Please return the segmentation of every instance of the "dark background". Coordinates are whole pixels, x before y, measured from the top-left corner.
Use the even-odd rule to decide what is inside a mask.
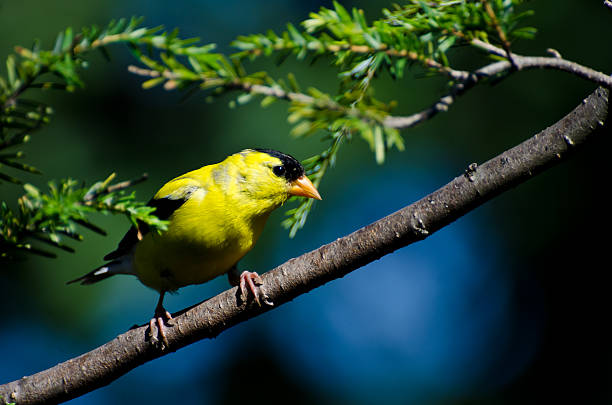
[[[518,404],[560,402],[609,403],[611,399],[610,307],[608,250],[609,199],[602,194],[608,190],[610,133],[589,143],[569,161],[508,192],[418,244],[403,249],[258,318],[141,367],[105,387],[71,402],[82,404],[179,402],[183,404],[260,403]],[[137,188],[139,198],[146,201],[162,183],[181,173],[217,161],[245,147],[272,147],[304,159],[324,148],[317,138],[292,140],[284,103],[263,110],[255,103],[230,110],[228,97],[210,105],[202,94],[180,103],[180,93],[140,89],[140,79],[125,71],[132,61],[125,48],[115,47],[110,64],[99,55],[90,56],[90,68],[83,75],[88,87],[71,94],[28,92],[26,96],[47,101],[57,111],[50,126],[37,133],[26,149],[28,161],[43,170],[48,178],[76,177],[91,183],[115,171],[122,180],[148,172],[151,179]],[[449,112],[405,133],[406,152],[391,151],[385,164],[379,167],[364,141],[356,139],[341,150],[336,167],[328,173],[319,189],[325,200],[317,202],[305,228],[292,241],[280,226],[284,208],[273,216],[258,246],[242,262],[240,267],[263,271],[365,225],[424,196],[462,172],[471,162],[483,162],[560,119],[596,87],[561,71],[520,72],[492,87],[480,87],[463,96]],[[158,295],[130,277],[116,277],[95,286],[81,287],[64,283],[101,264],[102,256],[113,249],[129,225],[123,217],[98,217],[96,222],[108,230],[108,238],[88,233],[75,254],[61,254],[57,260],[34,258],[1,269],[0,382],[4,383],[40,371],[100,345],[151,316]],[[50,49],[56,33],[67,26],[106,25],[111,18],[145,15],[147,26],[180,27],[183,37],[196,36],[230,53],[229,41],[241,34],[283,29],[285,22],[297,23],[329,1],[146,1],[0,0],[0,49],[4,58],[16,44],[27,46],[37,37]],[[515,43],[515,53],[542,55],[551,46],[566,58],[605,72],[611,71],[612,12],[599,1],[530,1],[524,6],[537,11],[529,23],[540,30],[536,40]],[[382,74],[375,94],[383,100],[398,100],[397,114],[408,114],[426,106],[443,93],[442,79],[424,78],[394,82]],[[294,70],[301,83],[334,91],[338,80],[326,61],[302,67],[291,59],[279,69],[265,60],[251,68],[268,70],[278,76]],[[204,285],[187,287],[164,301],[172,313],[228,288],[225,277]],[[365,8],[370,19],[378,18],[384,2],[364,1],[343,4]],[[17,186],[2,185],[2,198],[13,200],[22,192]],[[28,181],[43,187],[43,177],[31,176]]]

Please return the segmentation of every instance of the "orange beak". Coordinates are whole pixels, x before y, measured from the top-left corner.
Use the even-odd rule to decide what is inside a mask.
[[[291,183],[291,187],[288,193],[295,196],[301,196],[309,198],[313,198],[318,200],[322,200],[321,196],[315,187],[309,179],[304,175],[295,180]]]

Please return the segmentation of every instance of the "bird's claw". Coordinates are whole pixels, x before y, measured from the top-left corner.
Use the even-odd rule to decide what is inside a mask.
[[[249,290],[253,295],[255,302],[260,306],[262,306],[262,302],[267,305],[273,306],[273,304],[269,297],[264,291],[262,285],[263,285],[263,281],[259,275],[255,272],[243,271],[240,276],[239,289],[240,287],[240,299],[242,302],[246,302],[248,295]]]
[[[148,335],[151,342],[155,344],[159,344],[159,340],[153,333],[154,326],[156,326],[158,330],[158,335],[161,339],[161,348],[169,348],[169,343],[167,337],[165,333],[165,325],[169,326],[173,326],[172,317],[170,313],[162,307],[157,307],[154,316],[149,322],[149,328]]]

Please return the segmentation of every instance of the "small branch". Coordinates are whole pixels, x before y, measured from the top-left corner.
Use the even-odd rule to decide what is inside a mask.
[[[123,181],[110,186],[105,190],[102,192],[107,193],[109,193],[119,191],[124,189],[129,188],[137,184],[139,184],[147,180],[148,178],[148,173],[144,173],[139,177],[135,179]]]
[[[406,129],[417,125],[427,120],[432,118],[440,112],[446,112],[458,97],[477,85],[482,78],[488,78],[499,74],[509,69],[511,65],[505,61],[493,63],[479,69],[469,76],[469,78],[452,86],[451,90],[437,101],[430,107],[420,112],[407,116],[389,116],[385,118],[384,123],[385,126],[398,129]]]
[[[400,50],[391,48],[387,48],[384,44],[379,48],[373,48],[363,45],[352,45],[344,46],[331,44],[333,45],[328,45],[326,49],[331,52],[337,52],[341,50],[349,50],[355,53],[370,54],[382,52],[391,57],[402,58],[408,59],[416,62],[420,62],[425,66],[437,70],[437,71],[446,75],[455,80],[465,80],[469,74],[469,72],[465,71],[456,70],[442,64],[430,58],[425,57],[416,52],[403,49]]]
[[[407,116],[388,116],[383,120],[383,125],[390,128],[401,129],[406,129],[415,126],[432,118],[439,113],[447,111],[449,107],[453,104],[457,97],[464,93],[464,92],[473,87],[478,83],[478,76],[474,75],[469,81],[462,82],[457,84],[452,87],[450,92],[439,99],[432,106],[417,113]]]
[[[595,134],[610,133],[609,90],[599,88],[570,113],[556,123],[522,143],[479,166],[472,164],[467,171],[436,191],[411,205],[335,241],[287,262],[263,275],[266,292],[275,305],[274,307],[259,307],[253,303],[243,304],[238,300],[238,288],[230,289],[174,316],[174,326],[166,332],[172,352],[201,339],[215,337],[228,328],[280,306],[307,292],[396,250],[427,237],[489,200],[567,158],[573,151],[593,138]],[[139,365],[167,354],[145,340],[147,326],[141,326],[116,337],[111,341],[87,353],[41,372],[0,386],[0,397],[21,404],[55,403],[71,399],[108,384]]]
[[[128,65],[127,70],[131,73],[141,76],[145,77],[149,77],[153,78],[158,77],[161,75],[158,71],[150,69],[142,68],[139,67],[134,65]]]
[[[303,93],[288,92],[278,87],[273,87],[257,84],[250,83],[239,79],[235,79],[231,81],[218,78],[211,78],[204,75],[199,75],[198,80],[204,84],[214,83],[217,86],[232,90],[241,90],[247,92],[264,96],[270,96],[282,100],[293,101],[310,104],[315,102],[316,99]],[[184,78],[176,73],[166,69],[162,72],[151,69],[141,68],[130,64],[128,71],[137,75],[141,76],[154,78],[163,76],[165,78],[174,81],[181,80]],[[336,107],[343,107],[338,104]]]
[[[457,70],[453,69],[438,62],[433,59],[424,56],[416,52],[405,49],[400,49],[388,48],[386,44],[382,44],[379,48],[375,48],[365,45],[339,44],[327,44],[322,46],[326,52],[335,53],[342,51],[349,51],[358,54],[373,54],[382,52],[391,57],[408,59],[415,62],[419,62],[425,66],[434,69],[439,72],[442,73],[455,80],[461,80],[465,79],[469,72]],[[295,46],[289,47],[282,44],[273,46],[274,51],[290,50],[296,48]],[[248,51],[242,51],[247,54],[260,55],[264,52],[260,49],[256,48]]]
[[[601,86],[612,88],[612,77],[600,72],[571,61],[561,58],[558,53],[553,57],[536,57],[519,55],[512,53],[511,56],[515,61],[518,70],[535,69],[551,69],[564,71],[593,82]],[[487,52],[497,56],[506,57],[505,52],[501,49],[483,41],[475,39],[470,42],[474,46],[484,50]]]
[[[566,60],[557,52],[554,57],[534,57],[511,54],[514,65],[507,61],[498,61],[485,66],[470,74],[468,78],[455,84],[448,93],[440,98],[431,106],[417,113],[407,116],[387,116],[384,121],[385,126],[398,129],[406,129],[417,125],[431,118],[440,112],[447,111],[457,98],[476,85],[483,79],[494,77],[506,72],[536,69],[551,69],[564,71],[593,82],[601,86],[612,89],[612,77],[574,62]],[[473,40],[471,44],[496,56],[507,57],[505,51],[488,43],[478,40]]]
[[[74,54],[79,54],[87,51],[93,49],[113,43],[132,40],[130,33],[122,33],[118,34],[105,35],[104,37],[95,40],[90,44],[84,45],[78,44],[77,37],[75,37],[75,41],[73,41],[73,45],[71,48],[71,52]]]
[[[141,183],[148,179],[148,175],[149,174],[145,173],[136,179],[128,180],[111,185],[105,187],[90,194],[89,193],[84,196],[85,203],[91,202],[96,199],[99,195],[107,194],[125,189]]]
[[[238,81],[234,81],[228,86],[243,90],[247,92],[264,96],[269,96],[292,102],[297,102],[307,104],[311,104],[316,103],[316,99],[313,97],[303,93],[291,92],[287,92],[278,87],[274,87]],[[337,103],[331,102],[325,106],[332,110],[345,109],[345,107]]]
[[[604,87],[612,88],[612,77],[600,72],[571,61],[555,57],[515,57],[514,59],[516,62],[518,70],[537,69],[549,69],[565,71]]]
[[[547,48],[546,51],[549,54],[553,56],[551,57],[558,58],[562,58],[562,56],[559,51],[553,48]]]

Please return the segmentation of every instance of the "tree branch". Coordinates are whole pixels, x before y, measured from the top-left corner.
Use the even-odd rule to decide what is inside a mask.
[[[433,105],[417,113],[406,116],[389,116],[385,118],[383,124],[388,127],[399,129],[406,129],[417,125],[431,118],[440,112],[447,111],[457,98],[468,90],[472,88],[483,79],[494,77],[506,72],[535,69],[550,69],[564,71],[593,82],[601,86],[612,89],[612,77],[574,62],[563,59],[558,54],[554,57],[536,57],[519,55],[512,53],[508,54],[502,49],[488,43],[478,40],[471,40],[473,45],[494,55],[502,57],[512,57],[512,63],[508,61],[501,61],[492,63],[481,68],[470,74],[467,78],[456,83],[447,94],[438,99]]]
[[[554,57],[538,57],[524,56],[513,53],[510,54],[515,61],[517,70],[534,69],[550,69],[559,70],[574,74],[580,77],[593,82],[601,86],[612,88],[612,77],[585,66],[579,64],[562,58],[558,54]],[[474,38],[470,43],[476,47],[484,50],[496,56],[505,57],[509,56],[503,50],[490,44]]]
[[[258,307],[251,302],[247,304],[240,303],[237,288],[233,288],[175,315],[174,326],[167,331],[170,349],[174,351],[199,340],[214,337],[230,327],[275,308],[301,295],[398,249],[425,238],[487,201],[565,159],[578,147],[598,133],[610,136],[609,91],[600,87],[570,113],[553,125],[513,148],[479,166],[471,164],[466,172],[431,194],[416,202],[351,234],[287,262],[263,275],[266,292],[275,305],[274,307]],[[28,377],[0,386],[0,397],[21,404],[54,403],[71,399],[105,385],[138,366],[168,353],[160,350],[145,339],[147,326],[141,326],[120,335],[111,341],[85,354]]]

